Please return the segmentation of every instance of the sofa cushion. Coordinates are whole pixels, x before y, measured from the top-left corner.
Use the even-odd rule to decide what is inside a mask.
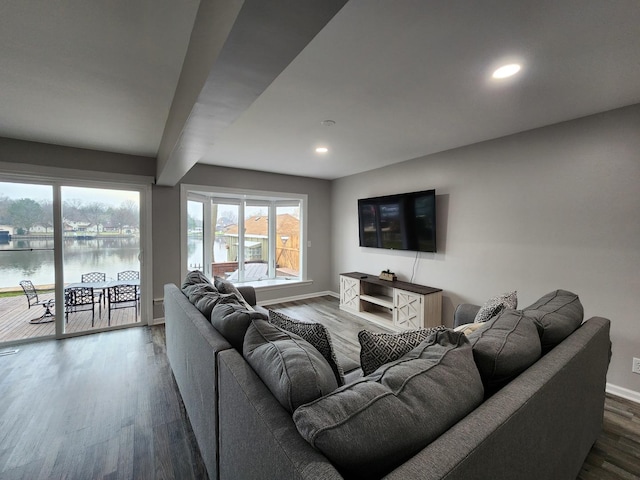
[[[210,320],[212,312],[216,305],[220,304],[229,303],[238,304],[237,299],[235,295],[226,294],[222,294],[218,292],[208,292],[195,298],[194,306],[209,320]]]
[[[297,335],[301,337],[315,347],[322,355],[326,359],[335,375],[339,386],[344,384],[344,373],[336,356],[334,351],[329,332],[324,325],[313,322],[306,322],[294,319],[282,313],[271,310],[269,310],[269,322],[281,328]]]
[[[376,333],[363,330],[358,333],[358,339],[361,347],[360,354],[360,361],[361,367],[365,376],[372,373],[383,364],[394,361],[398,359],[416,347],[430,335],[445,328],[444,325],[432,328],[412,330],[395,333]]]
[[[187,273],[183,282],[182,287],[183,292],[184,288],[190,285],[205,283],[211,284],[211,282],[204,273],[198,270],[194,270]]]
[[[254,310],[253,308],[246,300],[234,284],[220,277],[214,276],[214,285],[221,293],[226,294],[231,294],[235,295],[240,303],[248,310]]]
[[[512,291],[514,292],[505,293],[491,298],[481,306],[480,310],[478,311],[474,320],[474,323],[480,323],[485,322],[497,315],[506,309],[517,309],[517,291]]]
[[[252,320],[257,319],[267,320],[267,317],[263,313],[247,309],[234,299],[234,301],[227,303],[219,303],[215,305],[211,313],[210,319],[213,326],[218,330],[235,349],[242,353],[245,334]]]
[[[332,393],[300,407],[294,412],[293,419],[300,434],[312,445],[321,451],[346,475],[353,475],[359,478],[380,477],[411,457],[477,407],[483,401],[483,386],[474,361],[470,344],[464,335],[450,330],[443,330],[435,333],[400,359],[385,365],[370,375],[338,389]]]
[[[250,323],[245,336],[243,356],[255,371],[281,405],[291,413],[299,406],[314,400],[335,390],[338,386],[334,373],[328,363],[316,348],[299,336],[271,324],[263,320],[255,320]]]
[[[524,315],[533,320],[538,328],[540,335],[542,347],[542,352],[546,353],[561,342],[581,325],[584,315],[583,307],[577,295],[571,292],[563,290],[556,290],[545,295],[533,304],[523,310]]]
[[[483,327],[471,333],[467,337],[472,345],[474,358],[488,394],[493,393],[529,367],[539,359],[541,355],[540,341],[537,330],[533,322],[524,316],[521,311],[513,310],[506,310],[487,322]]]

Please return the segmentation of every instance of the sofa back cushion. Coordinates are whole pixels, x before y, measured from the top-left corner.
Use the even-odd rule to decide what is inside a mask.
[[[206,283],[211,284],[211,282],[204,273],[198,270],[194,270],[187,273],[183,282],[182,287],[183,292],[186,286],[197,284]]]
[[[582,323],[584,316],[584,310],[577,294],[564,290],[556,290],[545,295],[533,304],[523,310],[524,315],[533,320],[539,329],[543,355],[561,342],[578,328]]]
[[[372,374],[297,409],[293,416],[298,431],[309,443],[318,449],[347,476],[379,478],[415,454],[478,406],[483,400],[483,386],[474,361],[470,344],[464,335],[450,330],[438,331],[400,359],[382,366]]]
[[[214,306],[210,316],[211,323],[237,351],[242,352],[244,339],[247,330],[252,321],[257,319],[266,320],[266,315],[260,312],[252,310],[248,310],[236,300],[228,303],[219,303]]]
[[[326,360],[315,347],[301,337],[262,320],[253,320],[247,330],[244,341],[243,356],[255,371],[281,405],[291,413],[302,404],[312,401],[335,390],[338,386],[334,373]]]
[[[491,394],[525,370],[539,359],[541,355],[540,339],[535,324],[520,311],[514,310],[504,310],[501,314],[488,321],[480,328],[470,333],[468,337],[473,349],[473,354],[487,393]]]

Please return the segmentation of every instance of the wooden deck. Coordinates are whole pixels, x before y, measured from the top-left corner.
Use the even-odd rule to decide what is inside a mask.
[[[26,298],[23,294],[19,296],[0,298],[0,343],[19,340],[30,339],[54,335],[55,331],[54,322],[39,324],[30,324],[30,320],[40,317],[45,309],[39,305],[33,305],[29,310]],[[96,304],[94,326],[91,326],[91,311],[89,310],[69,314],[69,318],[65,328],[66,333],[74,333],[102,329],[108,327],[108,311],[103,307],[101,314]],[[140,322],[140,315],[136,316],[135,308],[112,310],[110,326],[127,325]],[[53,293],[39,295],[40,299],[48,299],[53,298]],[[55,313],[55,307],[51,310]]]

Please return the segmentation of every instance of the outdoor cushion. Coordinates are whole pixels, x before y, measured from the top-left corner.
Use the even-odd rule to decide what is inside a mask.
[[[485,322],[497,315],[506,309],[513,309],[517,308],[517,291],[512,291],[514,292],[505,293],[491,298],[481,306],[480,310],[478,311],[474,320],[474,323],[480,323]]]
[[[524,315],[533,320],[538,328],[540,335],[543,353],[546,353],[560,343],[581,325],[584,315],[583,307],[577,295],[571,292],[563,290],[556,290],[545,295],[536,302],[523,310]]]
[[[245,334],[252,320],[257,319],[261,319],[266,320],[267,317],[262,313],[252,310],[248,310],[235,300],[228,303],[219,303],[215,305],[211,313],[210,319],[212,324],[226,339],[237,351],[242,352]]]
[[[294,413],[293,418],[300,435],[331,460],[344,475],[362,478],[379,478],[418,452],[478,406],[483,400],[483,386],[474,361],[470,344],[464,335],[449,330],[437,332],[400,359],[383,366],[370,375],[340,388],[329,394],[299,408]]]
[[[521,311],[511,310],[506,310],[487,322],[483,327],[471,333],[467,337],[472,345],[475,361],[488,394],[493,393],[538,360],[541,355],[541,347],[537,330],[533,322],[524,316]]]
[[[316,348],[299,336],[278,327],[263,320],[253,320],[249,326],[246,333],[244,342],[243,355],[248,362],[283,407],[292,413],[298,406],[307,403],[335,390],[338,386],[334,373],[328,363]]]
[[[363,330],[358,333],[358,339],[361,347],[360,354],[360,363],[364,376],[368,375],[384,364],[398,359],[416,347],[430,335],[447,327],[442,326],[430,328],[413,330],[394,333],[376,333]]]
[[[328,362],[334,374],[339,385],[344,385],[344,373],[336,356],[334,351],[329,332],[324,325],[313,322],[306,322],[294,319],[282,313],[271,310],[269,310],[269,322],[283,329],[300,336],[316,348]]]

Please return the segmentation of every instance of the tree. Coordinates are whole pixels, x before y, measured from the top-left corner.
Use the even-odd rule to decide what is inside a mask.
[[[80,206],[80,213],[82,220],[86,221],[91,225],[96,225],[96,233],[98,230],[98,226],[104,222],[106,215],[107,209],[104,204],[97,202],[93,202],[88,204]]]
[[[9,205],[8,212],[12,223],[14,227],[21,229],[28,233],[31,228],[40,221],[42,214],[42,208],[39,203],[32,199],[23,198],[14,201]]]
[[[9,207],[12,201],[5,195],[0,195],[0,224],[9,224],[10,222]]]
[[[54,224],[53,217],[53,203],[49,200],[44,200],[40,202],[41,210],[41,214],[39,220],[40,224],[48,229],[50,228],[52,229]]]
[[[135,202],[128,200],[121,204],[118,208],[114,209],[110,208],[107,213],[108,213],[109,221],[112,226],[117,226],[122,234],[122,230],[124,226],[133,227],[138,227],[139,223],[138,206]]]

